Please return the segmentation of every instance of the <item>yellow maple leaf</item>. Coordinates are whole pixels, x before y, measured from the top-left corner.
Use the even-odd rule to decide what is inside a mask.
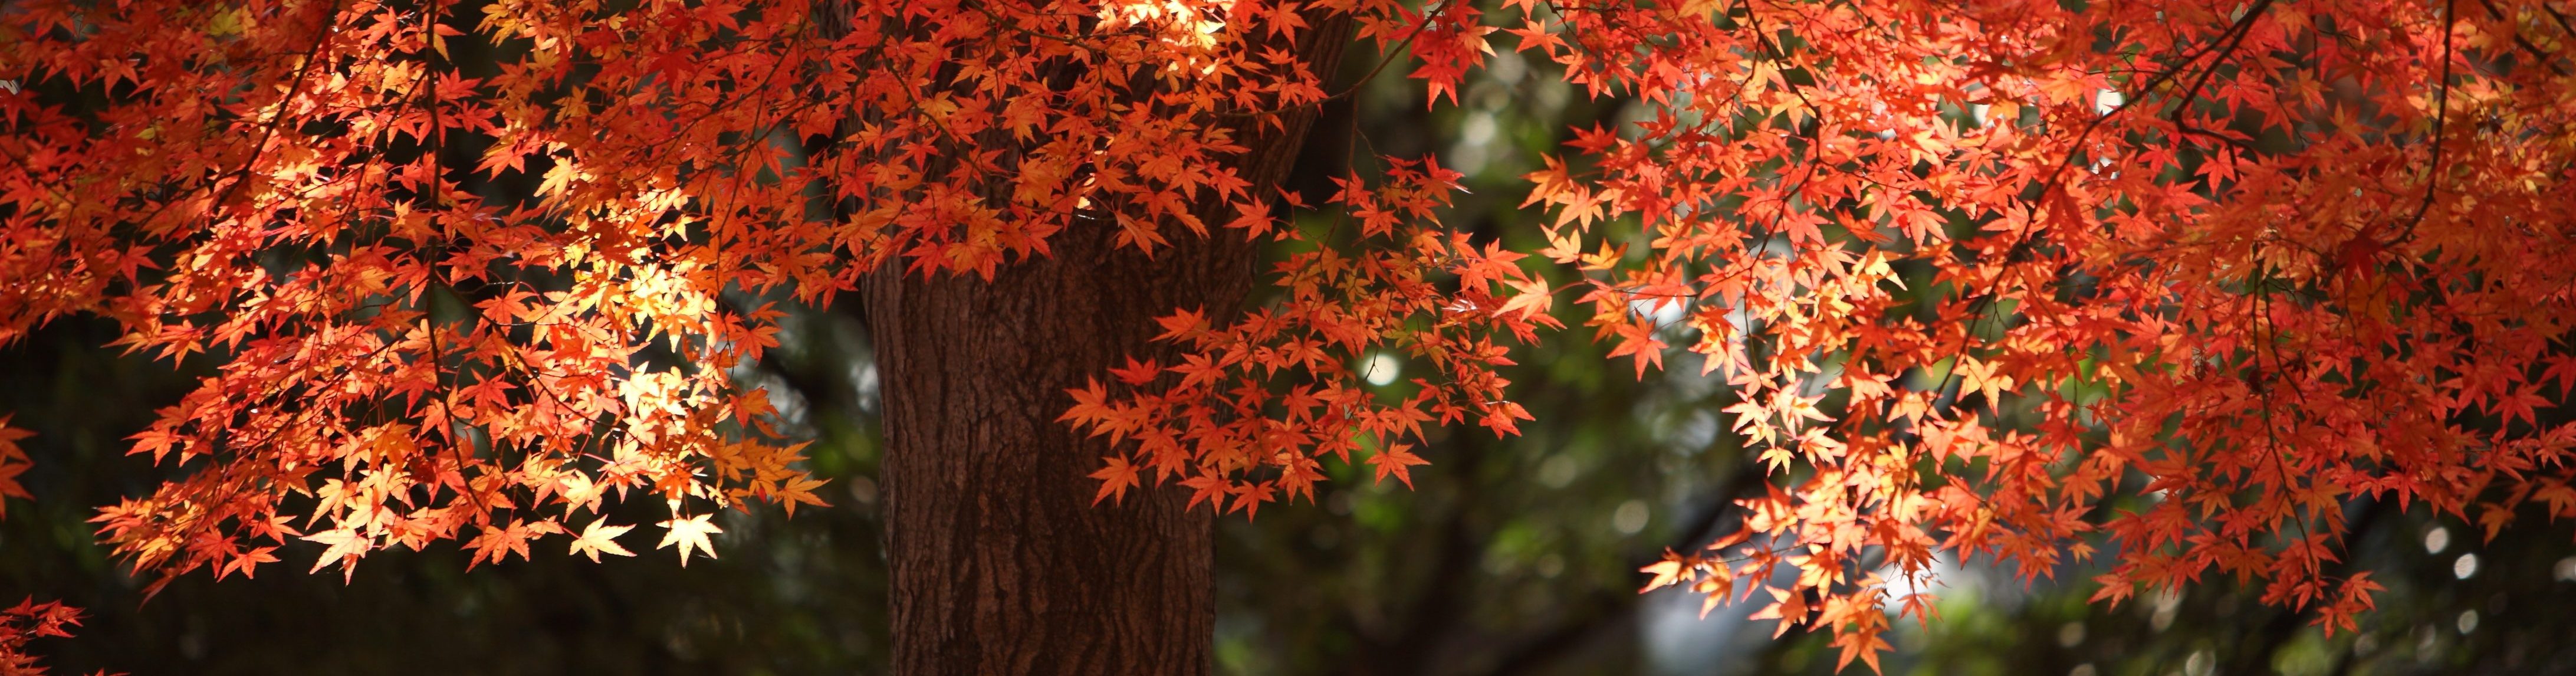
[[[603,518],[594,520],[572,541],[567,554],[585,554],[594,562],[600,561],[600,554],[604,553],[621,556],[635,556],[632,552],[619,545],[613,540],[631,530],[634,526],[606,526]]]
[[[657,546],[657,550],[678,544],[683,568],[687,564],[693,549],[703,550],[710,559],[718,558],[707,535],[724,531],[708,521],[712,515],[703,514],[698,516],[668,520],[658,523],[669,530]]]

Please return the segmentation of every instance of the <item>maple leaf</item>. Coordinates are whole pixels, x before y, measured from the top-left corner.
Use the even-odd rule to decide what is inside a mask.
[[[562,532],[560,528],[550,521],[530,522],[513,518],[506,526],[486,525],[477,537],[467,543],[466,547],[474,552],[469,561],[469,570],[487,560],[497,564],[506,560],[513,553],[524,559],[530,557],[529,542],[545,534]]]
[[[257,564],[276,562],[281,560],[273,554],[275,547],[258,547],[226,560],[216,572],[217,579],[221,579],[235,573],[241,574],[246,578],[254,578]]]
[[[677,544],[683,568],[687,564],[693,550],[703,551],[710,559],[716,558],[716,553],[707,535],[724,532],[721,528],[709,523],[710,514],[702,514],[692,517],[678,517],[658,523],[668,531],[657,545],[656,549],[667,548]]]
[[[1407,488],[1411,488],[1409,473],[1409,466],[1430,464],[1429,462],[1408,451],[1409,444],[1393,444],[1370,457],[1367,462],[1375,468],[1376,480],[1381,482],[1390,475],[1400,480]]]
[[[1111,499],[1123,502],[1124,492],[1140,484],[1139,469],[1123,457],[1111,456],[1104,459],[1106,463],[1106,467],[1087,475],[1102,482],[1093,502],[1096,505],[1104,499]]]
[[[634,526],[606,526],[603,518],[590,522],[570,544],[568,554],[586,555],[594,562],[598,562],[602,553],[620,556],[634,556],[631,552],[613,540],[631,530]],[[714,555],[710,549],[710,556]]]
[[[1524,318],[1543,314],[1549,309],[1553,299],[1545,279],[1534,277],[1525,282],[1513,282],[1509,284],[1517,293],[1501,308],[1500,312],[1519,312]]]
[[[1809,613],[1804,591],[1765,586],[1765,590],[1777,600],[1749,615],[1748,619],[1772,619],[1777,621],[1773,638],[1778,638],[1793,626],[1805,623]]]
[[[829,507],[827,503],[811,491],[824,485],[827,481],[802,475],[787,478],[773,493],[783,510],[791,519],[798,504],[808,504],[820,507]]]
[[[0,516],[6,516],[6,497],[33,498],[18,481],[17,476],[25,472],[31,465],[30,460],[25,451],[17,444],[19,440],[33,435],[30,431],[9,427],[11,416],[7,414],[0,414]]]
[[[2002,403],[1999,397],[2001,391],[2011,387],[2012,380],[2009,376],[1999,375],[1995,364],[1971,358],[1963,358],[1957,368],[1962,379],[1963,391],[1975,391],[1980,393],[1988,406],[2000,410]]]
[[[344,569],[344,582],[354,578],[354,564],[372,548],[373,539],[360,533],[354,528],[345,527],[304,536],[300,539],[324,544],[328,547],[317,559],[309,572],[317,572],[336,563]]]
[[[1847,667],[1856,657],[1864,661],[1873,673],[1883,673],[1879,663],[1879,656],[1893,647],[1876,631],[1853,631],[1848,633],[1842,633],[1833,638],[1832,645],[1840,649],[1837,661],[1837,669]]]
[[[1231,487],[1231,482],[1213,474],[1202,474],[1185,479],[1181,482],[1183,486],[1193,489],[1192,497],[1185,507],[1193,509],[1202,502],[1207,502],[1214,509],[1222,506],[1227,489]]]
[[[1688,567],[1688,562],[1667,550],[1665,559],[1638,569],[1653,576],[1648,583],[1638,590],[1643,593],[1684,581],[1683,573]]]

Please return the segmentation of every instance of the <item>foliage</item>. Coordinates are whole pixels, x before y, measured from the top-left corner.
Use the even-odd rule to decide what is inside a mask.
[[[68,627],[80,625],[80,611],[56,601],[39,604],[29,597],[16,606],[0,611],[0,673],[9,676],[40,676],[48,670],[37,664],[35,659],[24,652],[26,643],[36,637],[71,637]]]
[[[637,491],[665,502],[662,546],[711,554],[712,512],[754,501],[821,505],[764,392],[728,375],[775,345],[779,310],[742,300],[779,293],[820,305],[871,270],[990,276],[1067,228],[1115,228],[1121,244],[1152,252],[1175,236],[1261,236],[1292,252],[1271,271],[1279,298],[1233,322],[1213,308],[1182,308],[1162,323],[1181,363],[1134,362],[1073,395],[1064,419],[1122,444],[1099,473],[1101,499],[1172,481],[1226,512],[1314,495],[1327,456],[1410,486],[1432,427],[1466,421],[1508,434],[1531,416],[1499,373],[1567,307],[1641,377],[1680,346],[1733,388],[1733,423],[1770,477],[1740,530],[1647,567],[1650,588],[1683,584],[1715,604],[1761,592],[1760,616],[1831,631],[1840,661],[1876,663],[1889,625],[1878,567],[1919,583],[1940,553],[1996,555],[2030,579],[2106,548],[2120,553],[2095,598],[2115,602],[2222,573],[2265,584],[2263,599],[2348,631],[2380,584],[2339,564],[2355,500],[2424,504],[2497,533],[2526,505],[2576,515],[2566,458],[2576,434],[2561,405],[2576,380],[2576,245],[2566,218],[2568,21],[2546,2],[2071,2],[1444,2],[1415,7],[1388,0],[1089,2],[788,1],[123,3],[110,11],[54,0],[14,3],[0,19],[0,345],[75,314],[112,318],[122,347],[176,360],[204,352],[218,367],[134,440],[134,452],[194,470],[99,515],[103,535],[139,572],[252,574],[291,538],[324,544],[316,572],[388,548],[462,539],[477,566],[562,541],[574,552],[621,554],[607,502]],[[1250,194],[1233,164],[1244,137],[1341,95],[1292,55],[1343,20],[1450,104],[1501,33],[1573,86],[1646,103],[1632,123],[1586,129],[1529,178],[1544,244],[1519,251],[1442,222],[1460,174],[1429,157],[1338,180],[1319,229],[1297,224],[1298,196]],[[1404,353],[1433,367],[1400,390],[1367,389],[1352,364]],[[1902,612],[1928,617],[1928,596],[1906,595]]]
[[[113,321],[91,318],[54,322],[0,356],[0,410],[15,410],[32,435],[24,443],[37,462],[22,478],[38,499],[0,521],[0,588],[28,590],[85,610],[76,639],[37,641],[30,647],[58,672],[113,671],[218,675],[314,671],[333,673],[534,675],[599,670],[638,674],[867,673],[885,662],[887,590],[874,488],[875,434],[847,386],[772,388],[798,393],[781,404],[781,431],[812,442],[808,471],[832,481],[831,509],[800,509],[791,520],[775,509],[717,515],[722,559],[698,557],[685,568],[669,554],[593,563],[582,555],[562,556],[566,544],[531,549],[536,557],[466,570],[473,553],[458,546],[376,553],[349,582],[338,575],[181,576],[144,602],[138,593],[157,579],[130,575],[92,533],[96,506],[146,491],[190,468],[155,467],[149,456],[129,456],[123,436],[144,429],[156,416],[152,408],[186,394],[211,367],[196,359],[181,367],[99,346],[118,335]],[[784,373],[846,374],[867,355],[835,345],[847,332],[825,313],[790,319],[770,363]],[[613,524],[657,521],[664,504],[639,500],[605,506]],[[281,558],[307,562],[325,549],[317,543],[293,542],[280,549]],[[653,543],[629,535],[621,544],[640,553]]]
[[[1564,6],[1521,3],[1520,47],[1560,63],[1569,81],[1662,104],[1634,127],[1578,133],[1572,158],[1532,174],[1531,202],[1552,208],[1546,257],[1573,268],[1595,332],[1644,371],[1664,358],[1655,311],[1679,305],[1704,365],[1737,387],[1736,424],[1780,483],[1751,501],[1744,529],[1650,567],[1650,588],[1684,583],[1716,604],[1759,587],[1771,602],[1754,615],[1832,630],[1843,663],[1886,649],[1880,561],[1920,583],[1938,552],[1998,555],[2031,579],[2106,545],[2122,553],[2094,598],[2118,603],[2141,588],[2173,588],[2215,571],[2265,581],[2265,602],[2317,611],[2316,623],[2349,630],[2379,584],[2335,565],[2348,501],[2365,496],[2478,520],[2491,538],[2528,501],[2568,515],[2566,460],[2576,429],[2554,411],[2576,379],[2570,351],[2568,240],[2563,62],[2529,42],[2553,9],[2529,4],[2465,19],[2445,9],[2263,3],[2245,6],[1884,3]],[[1552,302],[1545,280],[1506,277],[1458,247],[1440,248],[1439,222],[1346,190],[1338,199],[1387,245],[1365,251],[1414,263],[1361,262],[1342,278],[1331,253],[1277,276],[1348,294],[1309,292],[1221,331],[1179,314],[1166,337],[1199,350],[1160,390],[1138,368],[1119,375],[1141,391],[1124,403],[1086,389],[1068,417],[1138,445],[1102,472],[1105,497],[1133,482],[1139,463],[1240,508],[1310,490],[1313,458],[1374,440],[1379,477],[1402,476],[1413,420],[1462,418],[1455,401],[1483,402],[1482,423],[1508,432],[1511,414],[1455,332],[1509,323]],[[1450,378],[1401,403],[1348,394],[1349,360],[1382,348],[1428,358]],[[1473,9],[1442,7],[1425,32],[1483,46]],[[1423,298],[1405,294],[1424,268],[1446,268],[1458,286]],[[2153,506],[2103,513],[2111,492],[2154,494]],[[1431,55],[1419,72],[1437,93],[1456,74]],[[1896,269],[1930,269],[1928,288],[1908,289]],[[1928,619],[1928,595],[1901,597],[1904,614]],[[1388,184],[1405,196],[1418,181],[1399,163]],[[1794,584],[1735,586],[1795,568]],[[1272,385],[1283,368],[1317,385]]]

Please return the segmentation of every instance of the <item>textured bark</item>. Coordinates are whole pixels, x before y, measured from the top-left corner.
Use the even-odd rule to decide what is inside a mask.
[[[1186,495],[1176,487],[1131,492],[1121,505],[1091,505],[1097,483],[1086,478],[1110,447],[1055,420],[1071,404],[1066,392],[1131,357],[1170,359],[1170,351],[1150,340],[1160,330],[1151,319],[1185,307],[1232,315],[1254,282],[1255,247],[1233,231],[1203,238],[1180,232],[1150,258],[1133,249],[1113,249],[1109,227],[1074,227],[1051,238],[1052,257],[1004,267],[994,280],[906,275],[891,267],[871,275],[864,293],[884,388],[888,452],[881,467],[892,574],[894,672],[901,674],[1203,674],[1209,670],[1213,618],[1211,512],[1185,510]],[[1252,136],[1238,167],[1260,192],[1277,185],[1293,164],[1312,118],[1312,106],[1281,130]],[[1346,22],[1315,18],[1304,52],[1317,73],[1331,73],[1350,32]]]

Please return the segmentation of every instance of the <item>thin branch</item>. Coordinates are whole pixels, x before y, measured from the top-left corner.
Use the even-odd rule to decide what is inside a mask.
[[[2411,241],[2417,228],[2426,216],[2435,199],[2440,182],[2440,174],[2444,151],[2444,132],[2447,114],[2453,44],[2456,0],[2447,0],[2443,17],[2444,32],[2436,108],[2431,134],[2433,142],[2430,165],[2426,171],[2424,195],[2413,215],[2396,241]]]

